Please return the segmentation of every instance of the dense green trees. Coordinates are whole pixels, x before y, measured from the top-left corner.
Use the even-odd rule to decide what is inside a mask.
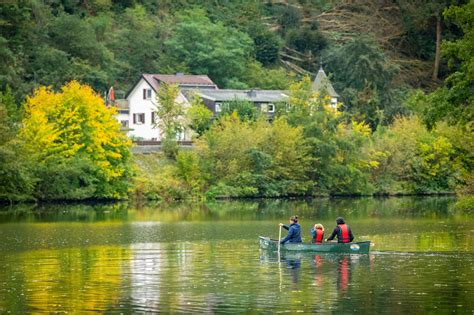
[[[443,42],[443,52],[445,56],[449,58],[449,64],[454,71],[445,79],[445,85],[439,88],[425,98],[419,98],[416,110],[421,111],[426,123],[432,127],[435,123],[446,118],[451,124],[470,125],[471,129],[474,118],[474,34],[474,1],[470,1],[468,4],[458,7],[451,7],[445,13],[446,18],[451,20],[463,31],[463,36],[461,39]]]
[[[168,58],[161,60],[170,67],[177,67],[172,70],[181,70],[184,72],[189,72],[201,74],[208,74],[219,86],[231,86],[239,82],[239,78],[244,72],[246,61],[252,53],[252,41],[248,35],[233,28],[226,27],[221,23],[212,23],[203,10],[188,10],[178,14],[172,22],[171,35],[164,43],[164,48],[165,54]]]
[[[154,73],[158,72],[157,61],[160,55],[161,47],[161,40],[160,36],[162,27],[157,17],[149,14],[143,6],[137,6],[126,9],[119,17],[120,23],[117,24],[118,31],[114,34],[110,28],[112,17],[104,14],[101,18],[101,26],[104,25],[104,31],[102,35],[106,41],[110,41],[110,46],[117,63],[115,71],[121,71],[116,75],[120,75],[120,83],[125,87],[130,87],[130,82],[135,82],[140,75],[144,73]]]
[[[8,88],[5,93],[0,93],[0,200],[21,201],[31,199],[31,195],[33,190],[34,184],[30,171],[30,164],[22,150],[23,144],[17,140],[17,136],[19,119],[19,112],[14,101],[11,93]]]
[[[214,1],[133,1],[113,1],[75,2],[71,1],[7,3],[0,8],[0,58],[5,61],[0,65],[0,89],[4,90],[7,84],[12,87],[17,100],[22,99],[38,85],[51,85],[56,88],[73,79],[90,84],[96,91],[105,91],[112,85],[120,89],[128,89],[140,73],[164,73],[177,72],[206,73],[222,87],[249,87],[286,89],[289,85],[288,72],[317,71],[321,58],[332,74],[349,107],[358,107],[361,116],[383,113],[387,123],[402,110],[401,103],[404,78],[410,77],[409,84],[430,87],[419,65],[425,61],[434,64],[437,33],[433,29],[443,9],[459,1],[440,0],[427,5],[417,5],[409,1],[402,1],[394,6],[370,3],[370,11],[361,3],[320,2],[298,1],[294,3]],[[459,39],[459,32],[447,21],[441,24],[446,38]],[[379,19],[390,19],[389,23],[377,24],[373,16],[364,16],[365,11],[383,15]],[[451,21],[464,31],[461,21],[453,15]],[[444,77],[446,70],[441,59],[439,74]],[[362,31],[358,26],[373,23],[373,27]],[[373,78],[375,69],[384,70],[379,77]],[[378,122],[363,117],[373,128]],[[361,73],[360,67],[369,66],[369,73]],[[349,67],[341,66],[341,61],[350,60]],[[364,112],[365,105],[376,110]],[[361,33],[366,34],[370,41],[360,37]],[[350,78],[358,79],[355,88]],[[396,10],[389,17],[382,14]],[[380,38],[379,33],[386,34],[387,38]],[[404,60],[407,56],[418,60]]]
[[[330,58],[328,67],[333,74],[334,72],[333,80],[335,88],[342,95],[345,108],[357,119],[363,120],[370,124],[374,130],[378,124],[387,124],[397,115],[405,113],[405,110],[402,104],[403,100],[401,94],[400,87],[395,88],[394,81],[399,69],[394,65],[390,63],[382,50],[372,37],[363,36],[353,39],[338,47],[334,48]]]
[[[237,100],[226,105],[222,114],[214,118],[197,99],[185,116],[180,110],[180,128],[185,124],[199,134],[197,151],[179,152],[174,141],[177,128],[160,127],[170,130],[170,159],[146,157],[139,166],[148,172],[135,178],[135,192],[145,191],[148,197],[183,198],[187,195],[273,196],[319,194],[422,193],[452,191],[469,180],[473,165],[472,123],[473,117],[473,31],[474,1],[433,1],[427,5],[418,5],[421,1],[380,2],[300,1],[293,2],[231,1],[169,1],[132,0],[128,1],[69,1],[6,3],[0,6],[0,120],[0,199],[117,197],[125,195],[130,175],[128,149],[108,140],[100,144],[80,133],[96,127],[90,120],[89,102],[102,109],[96,94],[76,91],[69,102],[56,90],[73,79],[85,83],[101,94],[111,86],[125,90],[131,86],[140,73],[160,73],[183,72],[208,75],[221,87],[276,89],[288,90],[295,81],[288,106],[278,103],[275,121],[270,125],[251,104]],[[316,72],[321,60],[343,102],[336,113],[329,108],[327,96],[312,93],[308,78],[300,81],[303,75]],[[158,110],[163,117],[176,108],[171,96]],[[27,99],[40,85],[52,86],[42,92]],[[32,100],[38,101],[42,110],[32,112]],[[114,135],[116,126],[108,121],[109,130]]]
[[[312,160],[311,166],[307,171],[316,184],[315,189],[316,193],[331,194],[358,194],[371,192],[366,169],[370,167],[369,157],[361,149],[370,137],[370,130],[367,125],[354,121],[346,122],[341,114],[329,106],[330,98],[315,92],[311,90],[311,81],[307,78],[299,83],[294,85],[290,99],[290,111],[279,112],[282,116],[287,116],[290,123],[295,126],[301,126],[306,143],[310,149]]]

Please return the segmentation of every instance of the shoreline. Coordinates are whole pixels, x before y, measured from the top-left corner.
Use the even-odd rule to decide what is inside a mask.
[[[210,199],[174,199],[170,200],[158,199],[134,198],[113,199],[101,198],[91,198],[80,200],[61,199],[51,200],[38,200],[18,201],[0,200],[0,205],[1,207],[20,204],[27,204],[46,205],[51,204],[56,205],[60,204],[69,205],[82,204],[86,205],[101,204],[113,204],[123,202],[140,203],[155,202],[159,203],[164,202],[170,203],[179,202],[199,202],[199,203],[211,201],[252,201],[275,200],[304,200],[327,199],[355,199],[372,198],[376,199],[414,197],[457,197],[458,195],[453,192],[444,192],[442,193],[429,193],[385,194],[363,195],[348,194],[344,195],[340,194],[336,195],[323,195],[301,196],[262,197],[231,197],[221,196]]]

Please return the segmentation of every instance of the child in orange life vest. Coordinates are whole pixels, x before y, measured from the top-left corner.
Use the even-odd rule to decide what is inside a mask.
[[[312,243],[319,244],[321,244],[324,239],[324,228],[322,224],[319,223],[314,225],[314,228],[311,229]]]

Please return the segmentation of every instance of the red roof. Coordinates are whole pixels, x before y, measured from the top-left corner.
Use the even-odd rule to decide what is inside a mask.
[[[160,82],[164,82],[168,84],[188,85],[197,86],[213,86],[217,87],[215,83],[206,75],[190,75],[178,74],[174,75],[156,74],[143,74],[144,79],[156,90],[157,90]]]
[[[206,75],[193,75],[177,74],[173,75],[159,74],[142,74],[141,78],[148,82],[148,83],[155,91],[155,92],[159,90],[159,86],[160,82],[164,82],[168,84],[176,84],[182,87],[203,87],[215,89],[218,89],[217,85]],[[127,98],[134,88],[139,81],[139,79],[127,93],[124,98]]]

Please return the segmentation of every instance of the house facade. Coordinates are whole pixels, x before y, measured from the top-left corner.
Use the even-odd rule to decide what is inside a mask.
[[[132,139],[143,140],[161,140],[162,135],[161,131],[156,125],[157,118],[155,113],[157,105],[156,94],[162,83],[171,84],[177,84],[182,89],[217,89],[217,85],[206,75],[189,75],[179,74],[173,75],[151,74],[143,74],[128,93],[125,96],[125,102],[127,105],[128,109],[118,107],[118,113],[117,118],[120,122],[123,128],[128,130],[128,134]],[[182,104],[185,108],[190,105],[188,100],[181,91],[175,101]],[[191,140],[191,134],[188,132],[184,132],[178,136],[180,140]]]
[[[132,139],[158,141],[162,139],[162,133],[156,125],[157,119],[156,113],[157,103],[156,94],[162,83],[178,85],[180,92],[176,100],[177,103],[181,103],[186,108],[190,106],[191,96],[198,95],[213,114],[217,115],[223,110],[223,106],[230,101],[241,100],[252,102],[258,110],[272,118],[276,110],[276,104],[289,102],[289,91],[277,90],[259,90],[255,89],[247,90],[221,89],[206,75],[187,75],[178,73],[174,75],[152,74],[142,74],[122,100],[114,101],[118,112],[116,116],[122,127]],[[336,109],[339,95],[335,91],[322,68],[321,68],[315,78],[312,85],[313,90],[328,94],[331,98],[331,106]],[[177,136],[178,140],[189,141],[192,137],[192,132],[188,130]]]
[[[251,102],[256,106],[257,110],[269,116],[270,119],[275,113],[277,103],[287,102],[289,98],[286,91],[280,90],[259,90],[255,89],[247,90],[219,89],[217,90],[212,90],[182,91],[188,97],[190,93],[194,93],[198,95],[209,110],[217,115],[224,110],[224,106],[229,102],[239,100]]]

